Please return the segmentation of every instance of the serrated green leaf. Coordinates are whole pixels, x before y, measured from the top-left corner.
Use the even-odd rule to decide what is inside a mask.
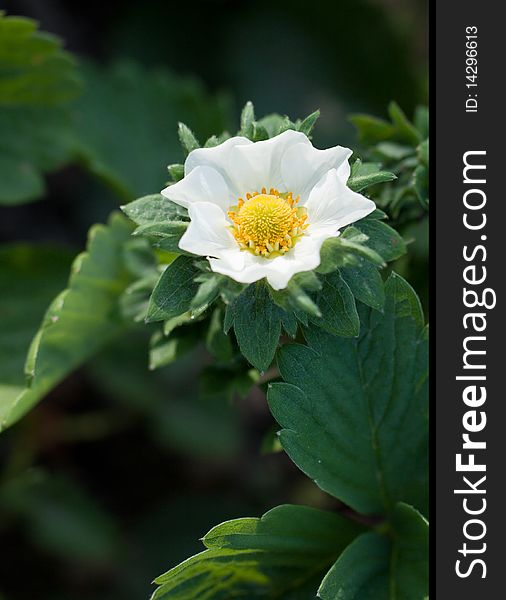
[[[185,256],[181,256],[168,265],[160,277],[154,289],[150,299],[146,320],[146,322],[151,322],[165,320],[181,315],[189,310],[191,305],[192,300],[196,293],[199,285],[194,280],[198,273],[194,265],[194,258]]]
[[[388,600],[395,598],[406,600],[428,600],[428,524],[410,505],[398,504],[393,515],[391,538],[374,533],[367,533],[357,537],[342,554],[325,577],[318,591],[318,598],[325,600],[360,600],[367,598],[378,600]]]
[[[383,306],[385,298],[383,281],[379,272],[373,264],[366,262],[357,267],[342,268],[340,272],[343,279],[349,287],[355,298],[374,309],[381,310]]]
[[[330,238],[326,240],[322,246],[320,253],[321,262],[316,272],[326,274],[332,272],[339,268],[358,265],[362,263],[364,259],[372,262],[379,266],[384,265],[384,259],[372,246],[367,235],[355,226],[349,227],[338,237]],[[373,226],[371,229],[373,233],[377,233]],[[372,223],[378,222],[373,219]]]
[[[177,221],[181,221],[181,212],[178,206],[160,194],[152,194],[140,198],[121,207],[122,211],[133,221],[140,226],[163,222]]]
[[[383,171],[377,163],[362,163],[359,158],[354,164],[349,178],[347,184],[353,191],[358,192],[366,188],[376,184],[396,180],[396,175],[387,171]]]
[[[0,11],[0,105],[7,106],[33,105],[42,106],[50,106],[59,105],[75,98],[81,90],[82,86],[73,57],[62,49],[61,41],[57,37],[47,33],[38,31],[36,21],[25,17],[7,16]]]
[[[45,190],[44,173],[57,169],[74,158],[70,131],[71,115],[69,102],[80,93],[82,85],[75,63],[71,55],[61,49],[61,41],[54,36],[37,30],[37,23],[29,18],[6,16],[0,11],[0,204],[12,205],[34,200],[43,195]]]
[[[319,307],[321,316],[312,317],[312,322],[335,336],[354,337],[358,335],[360,330],[360,323],[353,294],[350,288],[340,274],[338,270],[325,276],[323,286],[320,292],[318,292],[315,298],[315,303]]]
[[[121,214],[113,214],[108,225],[97,225],[91,228],[86,252],[77,257],[73,264],[68,288],[56,297],[46,312],[41,326],[31,344],[25,368],[28,379],[27,387],[8,390],[2,398],[0,416],[0,430],[16,421],[69,373],[92,355],[115,336],[125,330],[127,324],[121,317],[119,307],[119,297],[131,281],[131,277],[124,265],[124,245],[130,238],[131,226]]]
[[[238,344],[242,353],[249,362],[260,371],[265,371],[272,362],[278,343],[281,331],[281,323],[284,313],[271,299],[266,284],[262,282],[258,282],[247,287],[227,308],[224,326],[226,332],[233,325]]]
[[[340,555],[343,550],[360,532],[362,527],[335,514],[303,506],[283,505],[268,512],[261,519],[253,518],[238,519],[226,522],[212,529],[202,540],[208,549],[180,564],[155,580],[159,587],[152,596],[152,600],[187,600],[219,598],[269,598],[277,600],[301,600],[315,596],[319,581],[327,565],[333,562],[331,557]]]
[[[407,501],[426,513],[427,507],[427,336],[423,326],[423,315],[418,298],[408,284],[393,273],[385,286],[386,298],[383,314],[364,308],[362,316],[362,336],[357,340],[334,337],[314,327],[305,331],[309,347],[294,345],[284,346],[278,354],[278,363],[284,383],[272,384],[268,396],[271,410],[283,429],[280,435],[282,445],[293,461],[324,490],[364,514],[388,514],[398,501]]]
[[[378,220],[373,220],[363,219],[354,223],[354,227],[368,236],[367,245],[370,249],[378,254],[386,263],[394,260],[406,253],[406,245],[403,239],[395,230],[385,223]]]

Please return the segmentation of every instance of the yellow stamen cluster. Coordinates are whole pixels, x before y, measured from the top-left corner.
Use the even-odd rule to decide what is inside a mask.
[[[270,258],[282,255],[290,250],[303,235],[305,230],[308,226],[306,210],[302,207],[296,207],[300,197],[294,199],[292,193],[281,193],[272,187],[267,194],[266,188],[262,188],[261,192],[247,193],[245,199],[239,198],[237,205],[230,208],[228,215],[233,224],[231,230],[241,249],[248,251],[255,255]]]

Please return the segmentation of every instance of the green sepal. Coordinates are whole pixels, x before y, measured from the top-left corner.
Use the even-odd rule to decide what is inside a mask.
[[[194,134],[188,126],[181,122],[178,125],[178,134],[180,142],[187,155],[194,150],[200,148],[200,145],[196,138]]]
[[[184,165],[180,164],[172,164],[167,167],[170,176],[173,181],[176,182],[180,181],[184,176]]]
[[[313,129],[317,121],[320,116],[320,110],[318,109],[312,113],[305,118],[300,123],[297,128],[300,132],[304,133],[306,136],[310,137]]]
[[[351,171],[347,184],[353,191],[358,192],[366,188],[376,184],[392,181],[397,178],[395,174],[387,171],[381,170],[379,163],[363,163],[359,158],[352,164]]]

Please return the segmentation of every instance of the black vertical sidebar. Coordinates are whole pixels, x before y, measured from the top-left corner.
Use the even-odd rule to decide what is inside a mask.
[[[433,382],[431,403],[432,451],[432,541],[431,598],[465,600],[506,598],[503,581],[506,576],[504,541],[506,534],[506,396],[503,383],[506,376],[505,309],[503,299],[506,270],[506,107],[505,58],[506,29],[501,3],[491,0],[440,0],[432,6],[431,95],[433,140],[431,218],[433,284],[432,347]]]

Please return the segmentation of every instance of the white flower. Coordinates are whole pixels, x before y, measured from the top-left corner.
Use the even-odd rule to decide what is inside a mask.
[[[284,289],[294,274],[315,269],[320,263],[320,249],[326,239],[337,236],[341,228],[364,217],[374,210],[376,204],[346,186],[350,171],[348,160],[353,151],[339,146],[325,150],[317,150],[303,133],[289,130],[271,139],[254,143],[243,137],[234,137],[215,147],[196,149],[189,154],[184,165],[185,175],[182,180],[164,189],[161,193],[173,202],[187,208],[191,221],[179,244],[180,248],[191,253],[207,257],[213,271],[226,275],[239,282],[250,283],[265,278],[275,290]]]

